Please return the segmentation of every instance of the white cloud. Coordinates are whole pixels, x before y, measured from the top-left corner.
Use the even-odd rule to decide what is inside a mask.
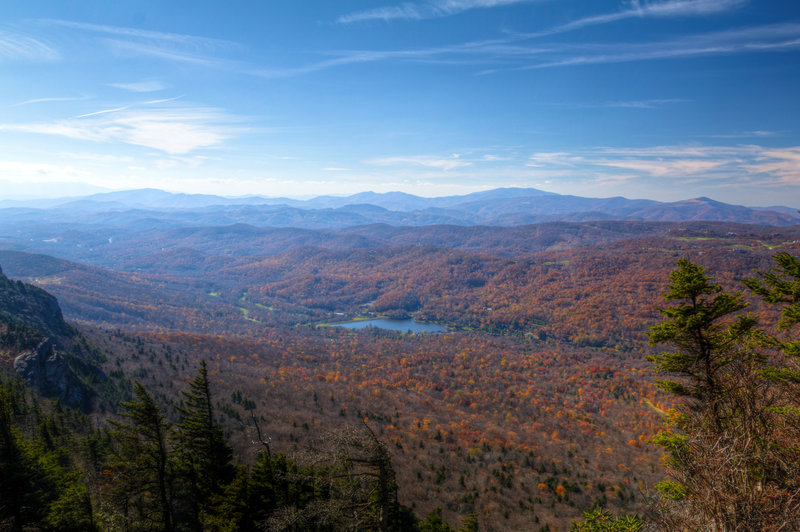
[[[786,132],[775,131],[759,130],[752,131],[745,131],[737,133],[711,135],[712,138],[762,138],[779,136]]]
[[[59,102],[88,100],[91,97],[87,96],[82,96],[80,97],[47,97],[37,98],[26,100],[22,102],[15,104],[15,106],[21,106],[40,103]]]
[[[677,103],[684,103],[689,100],[672,98],[670,99],[654,99],[640,100],[618,101],[612,101],[597,103],[560,103],[552,104],[553,107],[573,109],[608,108],[639,109],[653,109],[661,107],[665,105]]]
[[[339,17],[337,21],[345,24],[373,20],[381,20],[386,21],[396,19],[417,20],[450,16],[473,9],[497,7],[527,2],[532,0],[436,0],[422,3],[414,3],[408,2],[395,6],[385,6],[367,10],[350,13]]]
[[[61,136],[73,139],[97,142],[119,142],[152,148],[171,154],[183,155],[197,149],[212,147],[220,144],[232,134],[230,124],[234,119],[215,109],[184,107],[168,107],[141,109],[134,109],[130,107],[119,107],[85,114],[75,118],[44,123],[10,124],[0,124],[0,130]]]
[[[4,30],[0,30],[0,62],[17,61],[53,61],[59,59],[60,55],[54,48],[42,41],[23,33]]]
[[[141,82],[121,83],[112,83],[110,86],[124,90],[137,93],[162,91],[170,87],[167,85],[159,81],[139,81]]]
[[[163,45],[170,44],[177,45],[197,50],[239,49],[241,46],[237,43],[230,41],[184,34],[144,30],[135,28],[93,24],[51,19],[43,19],[39,22],[95,33],[108,34],[143,41],[157,42]]]
[[[553,27],[536,33],[535,36],[549,35],[571,31],[591,26],[607,24],[631,18],[700,16],[731,11],[739,8],[746,4],[748,0],[669,0],[654,2],[643,2],[639,0],[632,0],[629,8],[612,13],[597,15],[575,20],[562,25]]]
[[[564,47],[563,53],[553,55],[552,59],[524,66],[520,69],[537,69],[557,67],[591,65],[705,56],[760,52],[778,52],[800,48],[800,23],[785,23],[742,28],[681,37],[676,39],[666,41],[637,43],[636,48],[632,51],[629,43],[594,45],[587,45]]]
[[[457,157],[443,158],[439,158],[431,156],[399,156],[397,157],[389,157],[373,159],[364,162],[368,164],[383,166],[422,166],[446,171],[458,168],[472,165],[472,163],[467,161],[461,160]]]
[[[298,76],[345,65],[384,61],[400,61],[433,64],[479,65],[490,67],[479,70],[478,75],[486,75],[509,69],[533,69],[640,61],[740,53],[775,52],[800,48],[800,25],[792,23],[758,26],[686,36],[670,40],[637,42],[633,49],[630,42],[594,44],[572,44],[563,42],[534,46],[526,42],[587,27],[608,24],[628,19],[707,16],[732,11],[745,4],[747,0],[669,0],[658,2],[639,2],[619,11],[580,19],[534,32],[512,34],[502,38],[426,48],[391,50],[361,50],[325,51],[339,57],[297,67],[249,69],[248,73],[269,78]],[[446,13],[447,9],[487,7],[501,4],[488,2],[457,2],[448,8],[445,3],[407,3],[347,15],[340,20],[350,22],[369,19],[426,18],[433,13]],[[644,108],[666,104],[672,100],[652,101],[644,100],[629,102],[607,102],[611,106]]]
[[[87,153],[60,152],[56,155],[61,158],[77,160],[95,163],[107,164],[128,163],[132,162],[133,158],[129,156],[111,155],[107,154]]]
[[[98,42],[103,44],[113,52],[119,55],[156,57],[170,61],[217,67],[224,65],[225,61],[219,58],[217,54],[235,51],[240,51],[244,48],[240,44],[230,41],[184,34],[144,30],[135,28],[83,23],[63,20],[43,19],[38,21],[46,25],[57,26],[96,35]],[[137,91],[135,86],[125,89]]]
[[[672,0],[651,2],[636,0],[631,1],[632,10],[640,16],[699,16],[735,10],[747,4],[749,0]]]
[[[122,107],[114,108],[110,109],[106,109],[92,112],[76,116],[75,118],[85,118],[104,114],[111,113],[115,113],[131,108],[128,106],[124,106]]]
[[[770,148],[754,145],[724,146],[677,145],[636,148],[601,147],[573,152],[534,153],[529,159],[528,165],[544,169],[569,169],[575,177],[590,175],[597,181],[611,180],[615,181],[640,179],[651,180],[668,179],[675,182],[715,181],[721,183],[757,184],[761,186],[800,185],[800,147]]]
[[[743,165],[742,168],[753,174],[772,176],[776,176],[781,184],[789,185],[800,186],[800,147],[790,147],[781,149],[767,149],[762,151],[753,163]]]
[[[147,56],[172,61],[210,67],[218,67],[224,64],[221,60],[206,55],[188,51],[178,48],[163,47],[158,43],[146,43],[134,42],[117,39],[102,39],[103,42],[119,55],[140,56]]]
[[[3,180],[13,182],[23,183],[32,182],[71,182],[84,180],[90,175],[84,171],[75,168],[69,165],[58,165],[43,163],[33,163],[13,161],[0,161],[0,174]]]
[[[726,165],[730,161],[722,160],[701,160],[676,158],[669,160],[611,159],[599,159],[592,162],[597,165],[612,167],[625,170],[629,170],[659,178],[666,177],[686,177],[700,174],[709,175],[710,171]]]
[[[664,17],[701,16],[727,12],[737,9],[746,4],[749,0],[665,0],[654,2],[632,0],[627,8],[616,12],[597,15],[583,18],[537,32],[538,36],[566,32],[590,26],[605,24],[631,18]],[[450,16],[473,9],[497,7],[529,2],[532,0],[438,0],[426,2],[405,2],[399,5],[380,7],[346,14],[336,19],[340,23],[351,23],[372,20],[381,20],[386,21],[396,19],[417,20]]]
[[[157,168],[162,169],[166,169],[180,167],[197,168],[207,162],[211,158],[203,156],[172,156],[167,159],[162,158],[156,161]]]

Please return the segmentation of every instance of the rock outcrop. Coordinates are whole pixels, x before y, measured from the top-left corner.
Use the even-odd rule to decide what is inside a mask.
[[[13,367],[15,372],[44,396],[59,399],[67,405],[89,410],[100,386],[105,386],[109,382],[98,366],[102,356],[90,347],[79,333],[65,322],[56,298],[40,288],[18,281],[9,280],[0,270],[0,355],[14,358]]]
[[[69,365],[68,356],[57,349],[52,339],[46,338],[33,349],[24,351],[14,359],[14,371],[31,385],[35,387],[45,396],[60,398],[64,403],[74,407],[87,408],[94,394],[93,390],[80,379]]]
[[[75,336],[75,332],[64,320],[56,298],[42,289],[32,285],[9,279],[0,271],[0,323],[20,323],[37,330],[45,336],[64,341]]]

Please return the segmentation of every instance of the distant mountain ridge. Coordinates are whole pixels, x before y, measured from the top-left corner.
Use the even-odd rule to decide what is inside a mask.
[[[48,200],[39,206],[34,202],[0,202],[0,226],[17,221],[93,223],[99,219],[108,220],[111,212],[113,223],[138,223],[145,220],[159,227],[214,226],[242,223],[266,227],[294,227],[310,229],[342,228],[381,223],[397,226],[452,225],[514,226],[559,221],[577,222],[611,220],[642,221],[721,221],[781,226],[799,224],[800,218],[795,208],[784,206],[753,208],[723,203],[704,197],[672,202],[617,197],[591,198],[551,193],[532,188],[499,188],[465,195],[427,198],[400,192],[364,192],[349,196],[321,196],[307,200],[253,196],[234,198],[200,194],[176,194],[154,189],[144,189],[103,193],[77,198],[65,198],[63,202]]]

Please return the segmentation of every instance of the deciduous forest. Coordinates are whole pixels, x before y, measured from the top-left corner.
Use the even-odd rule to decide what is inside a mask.
[[[500,229],[474,234],[470,245],[406,245],[346,248],[286,244],[272,253],[245,255],[162,245],[156,261],[111,255],[95,266],[18,251],[0,251],[5,281],[0,319],[4,379],[2,386],[2,523],[7,529],[188,530],[618,530],[662,529],[779,530],[797,526],[797,413],[798,229],[699,222],[627,228],[618,239],[587,244],[598,232],[598,224]],[[337,323],[378,316],[411,318],[448,327],[440,334],[341,328]],[[64,395],[53,378],[18,378],[20,356],[59,359],[80,394]],[[515,240],[520,232],[539,233],[544,250]],[[421,243],[435,229],[409,229]],[[225,247],[217,234],[206,242]]]

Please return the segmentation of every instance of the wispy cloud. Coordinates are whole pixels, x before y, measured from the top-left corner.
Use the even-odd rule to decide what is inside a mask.
[[[143,56],[156,58],[173,62],[177,62],[210,67],[219,67],[224,65],[224,61],[212,56],[182,49],[183,48],[165,47],[157,43],[150,43],[136,42],[118,39],[101,39],[101,41],[107,45],[110,50],[120,56],[129,56],[138,57]]]
[[[626,8],[615,12],[596,15],[582,18],[536,32],[528,36],[542,36],[571,31],[591,26],[606,24],[632,18],[701,16],[732,11],[748,3],[748,0],[671,0],[651,1],[631,0]],[[533,0],[432,0],[427,2],[405,2],[399,5],[387,6],[349,13],[338,18],[337,22],[346,24],[372,20],[388,21],[393,19],[418,20],[450,16],[473,9],[497,7],[529,2]]]
[[[426,2],[407,2],[394,6],[386,6],[349,13],[338,18],[337,22],[346,24],[371,20],[380,20],[387,21],[395,19],[417,20],[450,16],[473,9],[497,7],[527,2],[532,0],[433,0]]]
[[[26,100],[15,104],[15,106],[21,106],[40,103],[58,102],[77,101],[87,100],[90,99],[90,96],[82,96],[78,97],[45,97]]]
[[[701,16],[727,12],[735,10],[747,4],[748,0],[665,0],[654,2],[645,2],[638,0],[632,0],[627,8],[615,12],[586,17],[534,33],[528,36],[544,36],[567,32],[587,27],[612,23],[631,18],[655,18]]]
[[[538,55],[555,53],[560,47],[534,47],[512,46],[508,38],[476,41],[428,48],[392,50],[349,50],[327,51],[325,53],[336,57],[315,63],[298,67],[270,68],[253,68],[248,71],[249,74],[267,78],[277,78],[298,76],[341,66],[363,63],[372,63],[386,61],[431,64],[477,65],[500,62],[510,67],[525,59],[530,59]]]
[[[52,19],[41,19],[42,23],[90,32],[118,36],[141,41],[158,42],[164,44],[172,44],[194,49],[212,51],[236,49],[240,49],[241,45],[231,41],[176,33],[152,31],[135,28],[94,24]]]
[[[20,32],[4,30],[0,30],[0,62],[21,61],[53,61],[59,59],[60,55],[55,49],[41,40]]]
[[[238,43],[231,41],[184,34],[144,30],[135,28],[84,23],[64,20],[43,19],[38,22],[47,25],[61,27],[97,35],[99,42],[104,44],[111,52],[121,55],[154,57],[166,60],[210,66],[218,66],[224,63],[218,56],[223,53],[242,51],[243,47]]]
[[[624,148],[602,147],[573,152],[546,152],[532,154],[527,164],[533,167],[545,169],[567,169],[577,176],[593,175],[596,180],[606,179],[610,174],[615,181],[638,179],[667,179],[677,182],[714,182],[765,186],[800,185],[800,147],[772,148],[755,145],[721,146],[687,145]]]
[[[631,0],[631,11],[634,11],[639,16],[699,16],[731,11],[739,8],[747,4],[749,0],[669,0],[653,1]]]
[[[483,66],[477,74],[486,75],[501,71],[534,69],[654,60],[724,54],[786,51],[800,47],[800,25],[792,23],[765,25],[683,36],[667,40],[643,40],[632,46],[632,42],[572,43],[566,42],[533,44],[534,41],[588,27],[609,24],[629,19],[708,16],[733,11],[746,4],[748,0],[664,0],[657,2],[634,1],[618,11],[583,18],[533,32],[511,34],[500,38],[424,48],[389,50],[350,50],[328,51],[334,58],[296,67],[252,69],[250,73],[264,77],[291,77],[347,65],[380,62],[409,62]],[[345,22],[372,19],[421,18],[466,8],[491,7],[502,3],[488,2],[448,2],[408,3],[351,14],[339,20]],[[644,108],[669,102],[645,102],[631,102],[630,107]],[[618,102],[621,108],[627,102]]]
[[[763,150],[752,164],[742,165],[749,173],[761,176],[766,176],[777,177],[780,184],[789,185],[800,186],[800,147],[786,147],[788,148],[767,149]]]
[[[684,103],[689,100],[674,98],[669,99],[654,99],[642,100],[620,101],[612,101],[596,103],[558,103],[550,104],[555,107],[571,109],[608,108],[649,109],[654,109],[662,107],[669,104]]]
[[[471,166],[473,163],[469,161],[461,160],[457,154],[454,154],[449,157],[444,158],[433,156],[403,156],[379,158],[364,161],[368,164],[383,166],[420,166],[437,169],[445,171],[467,166]]]
[[[560,57],[549,60],[520,67],[524,69],[535,69],[596,64],[603,64],[717,55],[727,55],[739,53],[768,52],[778,52],[800,48],[800,23],[784,23],[734,29],[687,36],[665,41],[637,43],[633,52],[629,43],[609,44],[590,44],[566,47]]]
[[[711,138],[731,139],[744,138],[762,138],[779,136],[785,133],[780,131],[756,130],[752,131],[745,131],[736,133],[722,134],[710,135]]]
[[[195,150],[219,145],[235,131],[231,125],[235,119],[216,109],[193,107],[126,106],[117,108],[101,110],[69,119],[40,123],[0,124],[0,130],[60,136],[73,139],[104,143],[117,142],[151,148],[174,155],[186,154]]]
[[[170,87],[161,81],[152,81],[145,81],[125,83],[111,83],[110,86],[131,92],[141,93],[161,91]]]
[[[34,163],[14,161],[0,161],[0,174],[3,180],[15,182],[39,182],[43,181],[60,182],[68,182],[84,180],[89,175],[84,171],[80,170],[68,165],[40,163]]]
[[[96,111],[76,116],[77,119],[84,118],[110,113],[116,113],[130,108],[127,106],[123,106],[125,107],[121,107]]]
[[[83,161],[93,163],[107,164],[128,163],[133,162],[133,158],[129,156],[111,155],[107,154],[89,153],[60,152],[56,155],[60,158],[66,159]]]
[[[510,160],[510,158],[505,156],[500,156],[492,154],[486,154],[481,157],[481,161],[488,162],[493,162],[506,161]]]

